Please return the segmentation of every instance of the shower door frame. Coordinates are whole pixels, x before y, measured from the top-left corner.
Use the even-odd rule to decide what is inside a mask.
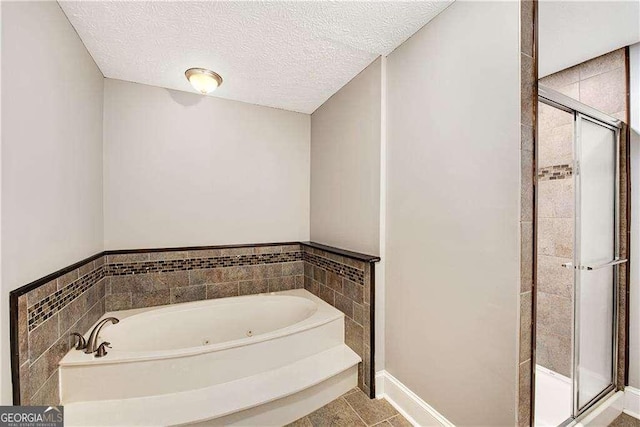
[[[579,240],[579,229],[581,217],[576,214],[575,209],[579,208],[581,185],[579,172],[574,174],[574,262],[571,266],[574,270],[574,288],[572,322],[572,357],[572,414],[561,426],[567,425],[584,417],[596,404],[614,393],[618,387],[618,356],[617,352],[618,346],[619,315],[618,311],[619,275],[619,265],[628,261],[620,259],[620,159],[620,151],[622,122],[612,117],[561,93],[538,84],[538,93],[537,100],[552,107],[572,114],[574,122],[574,133],[573,137],[574,157],[573,165],[575,170],[581,144],[580,121],[587,120],[613,131],[615,140],[615,156],[616,162],[615,169],[614,234],[614,260],[611,265],[613,267],[612,336],[611,354],[612,358],[611,374],[612,382],[604,389],[581,407],[579,407],[579,378],[577,374],[580,353],[579,348],[580,324],[575,320],[579,318],[580,305],[577,297],[580,289],[580,278],[577,267],[579,260],[578,246]],[[535,363],[532,363],[533,378],[535,378]],[[537,164],[537,149],[536,151],[536,166]],[[533,312],[537,311],[534,305]],[[534,415],[532,411],[532,421]]]
[[[610,265],[613,269],[612,276],[613,281],[612,316],[612,331],[611,355],[612,359],[611,374],[612,381],[606,388],[580,407],[580,378],[578,371],[580,360],[580,347],[579,340],[581,328],[580,322],[576,321],[580,314],[580,300],[578,296],[581,290],[581,278],[578,268],[581,255],[580,243],[582,212],[578,215],[574,214],[574,278],[573,367],[572,379],[573,397],[573,417],[577,418],[607,395],[617,388],[617,377],[618,361],[616,355],[616,350],[618,346],[618,313],[619,265],[628,260],[620,260],[619,218],[620,176],[620,125],[616,126],[594,118],[575,109],[574,113],[574,142],[575,158],[580,159],[582,143],[581,138],[581,121],[586,120],[610,130],[614,132],[615,146],[615,157],[614,186],[615,196],[613,209],[614,213],[614,258]],[[580,205],[582,186],[581,173],[575,173],[575,210]]]

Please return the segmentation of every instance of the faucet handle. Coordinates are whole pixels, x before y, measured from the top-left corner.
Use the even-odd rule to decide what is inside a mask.
[[[102,342],[98,347],[96,351],[95,357],[102,357],[106,355],[107,353],[106,348],[111,348],[110,343],[108,342]]]
[[[77,332],[73,332],[69,335],[77,337],[75,348],[77,350],[81,350],[86,348],[87,344],[87,343],[83,335]]]

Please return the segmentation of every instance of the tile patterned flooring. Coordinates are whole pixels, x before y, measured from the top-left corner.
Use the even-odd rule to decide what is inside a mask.
[[[410,423],[401,415],[384,399],[369,399],[359,388],[354,388],[342,396],[310,414],[284,427],[373,427],[413,427]],[[611,423],[608,427],[640,427],[640,420],[623,413]]]
[[[371,426],[382,427],[409,427],[413,426],[384,399],[370,399],[357,387],[342,396],[310,414],[290,424],[285,427],[367,427]]]
[[[640,419],[635,418],[623,413],[610,424],[609,427],[640,427]]]

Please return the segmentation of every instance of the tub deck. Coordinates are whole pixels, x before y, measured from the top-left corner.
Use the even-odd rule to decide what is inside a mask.
[[[98,359],[77,350],[70,351],[60,363],[60,378],[62,402],[65,406],[65,417],[68,425],[172,425],[191,424],[214,425],[284,425],[319,408],[357,385],[359,356],[344,343],[344,314],[304,289],[281,292],[187,303],[168,306],[106,313],[104,317],[113,316],[122,320],[119,324],[106,326],[103,338],[113,340],[114,349],[105,357]],[[128,349],[124,338],[121,347],[118,351],[117,326],[124,324],[152,327],[155,320],[168,313],[169,325],[159,325],[160,330],[171,333],[171,323],[180,322],[180,312],[188,316],[199,310],[205,317],[213,312],[220,313],[232,306],[240,310],[244,317],[274,302],[279,310],[289,310],[276,319],[254,319],[249,321],[264,324],[263,333],[253,336],[242,336],[236,331],[234,340],[183,348],[161,342],[161,336],[140,345],[133,339]],[[198,317],[187,322],[198,330]],[[262,316],[276,316],[276,312],[261,311]],[[294,323],[283,323],[281,319],[295,319]],[[123,327],[119,333],[134,333]]]

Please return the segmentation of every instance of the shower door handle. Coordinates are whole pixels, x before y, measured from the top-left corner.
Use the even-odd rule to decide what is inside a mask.
[[[596,265],[591,265],[579,266],[578,268],[582,270],[586,270],[590,271],[621,264],[625,263],[629,260],[625,259],[616,259],[612,261],[604,264]]]
[[[583,265],[575,266],[570,262],[562,264],[562,267],[566,268],[591,271],[611,266],[613,266],[625,263],[629,260],[625,259],[616,259],[612,261],[604,264],[596,265]]]

